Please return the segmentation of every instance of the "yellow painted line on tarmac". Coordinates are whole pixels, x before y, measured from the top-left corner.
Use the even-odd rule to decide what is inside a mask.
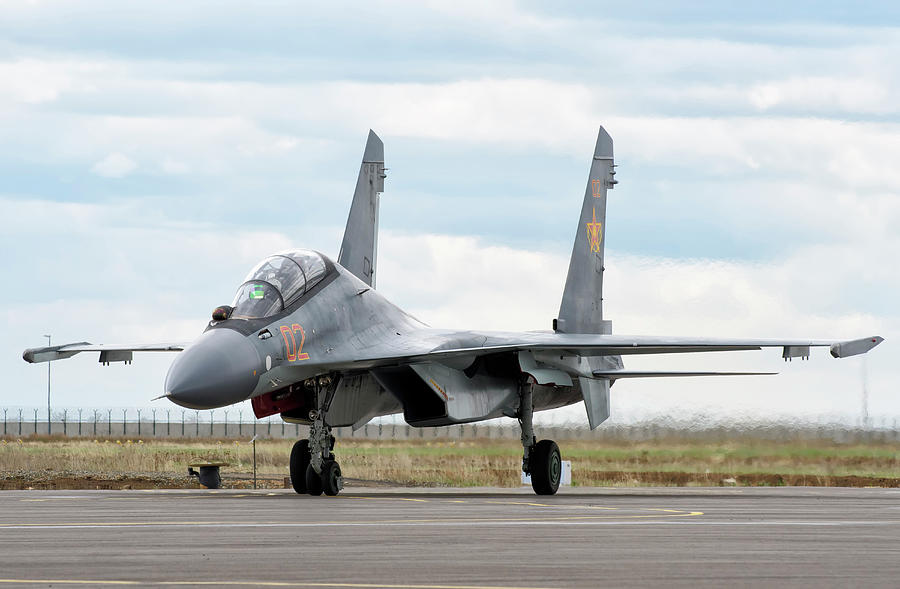
[[[52,579],[0,579],[0,584],[28,584],[89,585],[163,586],[247,586],[278,587],[356,589],[550,589],[541,587],[502,586],[429,584],[359,583],[319,582],[242,581],[144,581],[110,580]]]
[[[249,585],[258,586],[287,587],[347,588],[356,589],[548,589],[550,588],[532,587],[465,585],[425,584],[390,584],[362,583],[314,582],[260,582],[262,583],[240,581],[228,582],[206,581],[197,583],[191,582],[175,581],[177,582],[161,582],[160,585],[220,585],[243,586]]]
[[[540,507],[559,507],[561,506],[530,502],[512,501],[485,501],[486,504],[512,505],[520,505]]]
[[[178,500],[205,499],[223,499],[238,498],[257,497],[276,496],[276,494],[246,493],[230,495],[212,495],[197,493],[199,494],[189,494],[185,493],[177,497]],[[147,500],[147,498],[142,496],[126,497],[105,497],[101,500],[111,501],[134,500]]]
[[[427,503],[430,500],[413,498],[391,497],[360,496],[352,495],[338,495],[333,498],[342,499],[351,499],[374,500],[389,500],[415,502]],[[333,497],[329,497],[330,500]]]
[[[651,514],[590,516],[586,515],[560,516],[553,516],[533,518],[479,518],[475,517],[445,518],[434,518],[348,521],[294,522],[189,521],[161,522],[72,522],[50,523],[8,523],[0,524],[0,529],[9,528],[69,528],[92,527],[180,527],[199,526],[222,527],[290,527],[391,525],[426,524],[509,523],[544,523],[578,521],[614,520],[657,518],[690,517],[704,515],[699,511],[689,511],[667,510],[673,512],[665,515]]]
[[[22,499],[19,501],[47,501],[54,500],[58,501],[69,500],[78,500],[93,499],[93,497],[83,496],[49,496],[44,498],[36,499]]]
[[[550,507],[558,509],[573,510],[577,510],[581,509],[586,510],[611,510],[615,511],[623,509],[614,507],[596,506],[573,504],[546,504],[523,502],[508,502],[490,501],[486,503],[509,505],[520,505],[542,507]],[[649,509],[647,508],[625,508],[624,509],[641,511]]]
[[[7,528],[34,527],[38,528],[45,527],[80,527],[85,526],[108,527],[133,527],[156,526],[178,526],[201,525],[228,525],[237,524],[241,522],[209,521],[192,521],[146,522],[138,522],[71,522],[49,523],[0,523],[0,529]]]
[[[581,509],[588,510],[611,510],[615,511],[623,509],[623,508],[574,504],[545,504],[533,502],[511,501],[486,501],[485,504],[510,505],[519,505],[539,507],[545,507],[568,510],[577,510]],[[625,509],[642,511],[645,510],[654,510],[649,508],[625,508]],[[667,510],[677,512],[681,510]]]
[[[135,581],[113,580],[70,580],[48,579],[44,580],[36,579],[0,579],[0,583],[7,584],[39,584],[48,585],[52,584],[69,585],[139,585],[144,583]]]

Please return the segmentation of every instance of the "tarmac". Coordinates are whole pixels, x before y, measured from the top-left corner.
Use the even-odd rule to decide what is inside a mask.
[[[0,491],[0,587],[69,586],[189,586],[447,589],[488,588],[781,585],[807,587],[900,587],[900,489],[778,488],[566,488],[553,497],[537,497],[528,489],[347,489],[337,497],[298,496],[289,490]]]

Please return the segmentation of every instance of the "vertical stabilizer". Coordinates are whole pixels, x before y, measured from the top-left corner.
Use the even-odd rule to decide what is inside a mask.
[[[615,186],[615,167],[613,157],[613,143],[609,134],[601,127],[597,138],[571,256],[565,287],[558,317],[554,322],[554,329],[559,333],[611,334],[611,322],[603,320],[602,307],[602,295],[606,225],[607,191]],[[580,377],[578,385],[583,397],[590,427],[594,429],[610,416],[610,380]],[[611,358],[591,357],[585,359],[592,371],[603,367]]]
[[[379,195],[384,191],[384,182],[385,176],[383,143],[374,132],[370,129],[366,145],[338,259],[338,263],[367,284],[374,287],[376,266],[378,227]]]
[[[607,379],[592,379],[579,377],[579,384],[585,405],[587,415],[590,429],[594,429],[610,417],[610,381]],[[596,359],[591,359],[592,363]]]
[[[598,135],[578,224],[565,287],[558,317],[554,327],[556,331],[566,333],[609,333],[609,327],[603,323],[602,308],[602,289],[604,265],[604,247],[605,243],[607,190],[615,187],[615,166],[613,162],[613,141],[602,126]]]

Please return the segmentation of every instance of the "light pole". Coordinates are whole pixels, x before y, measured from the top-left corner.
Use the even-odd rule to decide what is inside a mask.
[[[254,435],[251,440],[253,448],[253,488],[257,490],[257,464],[256,445],[256,441],[258,437],[257,435]]]
[[[48,394],[47,408],[48,430],[48,436],[52,435],[51,434],[51,405],[50,396],[51,392],[50,373],[51,363],[52,362],[48,361],[48,388],[47,386]],[[48,340],[48,347],[51,347],[51,335],[44,335]]]

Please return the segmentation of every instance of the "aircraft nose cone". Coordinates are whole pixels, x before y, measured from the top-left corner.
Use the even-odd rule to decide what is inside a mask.
[[[195,342],[178,355],[168,371],[165,388],[167,397],[178,405],[193,409],[210,409],[224,406],[244,400],[251,394],[257,383],[261,372],[261,361],[255,347],[241,334],[230,329],[220,328],[207,331]]]

